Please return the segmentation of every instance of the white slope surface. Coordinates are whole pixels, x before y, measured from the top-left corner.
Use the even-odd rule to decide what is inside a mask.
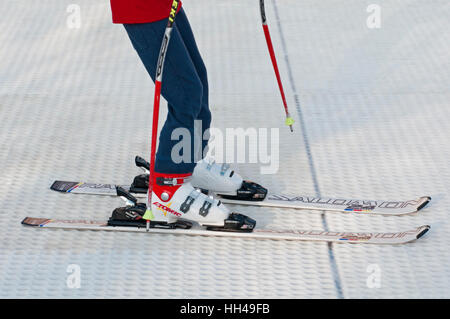
[[[107,218],[113,208],[122,204],[119,199],[58,194],[47,189],[54,179],[101,181],[123,183],[139,172],[133,166],[134,154],[148,155],[153,93],[153,85],[132,47],[122,26],[112,24],[108,1],[77,0],[81,10],[81,29],[67,28],[69,0],[0,0],[0,48],[0,243],[0,297],[127,298],[450,298],[449,208],[450,159],[450,66],[448,58],[450,47],[450,3],[446,0],[380,0],[382,23],[380,29],[368,29],[366,25],[368,1],[352,0],[267,1],[267,15],[292,115],[296,121],[293,134],[283,124],[284,114],[261,27],[257,0],[186,0],[184,4],[208,68],[215,126],[221,129],[243,127],[280,128],[280,166],[276,175],[261,175],[258,164],[238,164],[240,173],[276,191],[338,197],[404,199],[428,195],[433,197],[431,204],[418,215],[401,217],[360,216],[331,213],[292,213],[288,210],[250,207],[240,208],[263,227],[359,231],[396,231],[426,224],[432,225],[430,232],[419,241],[402,246],[328,245],[323,243],[193,237],[166,235],[142,236],[131,233],[56,230],[40,231],[19,225],[24,216],[54,217],[64,219],[89,218]],[[82,287],[73,289],[67,286],[68,265],[80,265]],[[371,274],[379,269],[379,288],[370,288]]]

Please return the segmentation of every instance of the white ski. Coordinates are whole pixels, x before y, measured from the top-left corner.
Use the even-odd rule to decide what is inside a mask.
[[[153,234],[167,234],[186,235],[207,236],[230,237],[261,239],[284,240],[309,241],[318,241],[342,243],[383,244],[402,244],[410,242],[420,238],[430,229],[430,226],[424,225],[412,230],[392,233],[374,232],[337,232],[325,231],[303,230],[292,230],[256,229],[251,232],[232,232],[207,230],[197,225],[189,229],[167,229],[151,228],[147,231],[144,226],[140,227],[108,226],[105,221],[83,220],[64,220],[41,218],[26,217],[22,222],[23,225],[45,228],[71,229],[82,230],[110,231],[133,232],[137,232]]]
[[[338,198],[319,197],[300,195],[286,195],[271,193],[269,192],[263,201],[246,201],[221,198],[222,202],[229,204],[246,205],[266,207],[274,207],[311,210],[331,211],[349,213],[355,213],[369,215],[400,215],[409,214],[417,212],[427,205],[430,201],[431,197],[426,196],[411,200],[402,201],[382,200],[369,200]],[[59,192],[79,194],[100,195],[117,196],[117,185],[79,182],[56,181],[52,184],[51,189]],[[147,194],[141,193],[131,193],[136,197],[145,198]],[[130,190],[129,185],[119,185],[126,190]]]

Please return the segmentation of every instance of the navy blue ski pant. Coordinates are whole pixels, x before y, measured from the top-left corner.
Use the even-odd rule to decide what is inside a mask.
[[[168,102],[168,116],[161,130],[155,164],[155,171],[160,173],[175,174],[181,174],[192,173],[195,167],[195,161],[200,160],[207,143],[203,138],[204,132],[210,127],[211,115],[209,108],[207,71],[199,51],[187,17],[182,8],[177,15],[166,57],[162,81],[162,95]],[[133,45],[150,76],[155,81],[157,61],[163,37],[167,23],[167,19],[155,22],[138,24],[123,24]],[[171,140],[172,132],[179,127],[189,130],[190,142],[190,149],[177,147],[175,153],[181,155],[174,160],[172,156],[173,146],[180,142],[180,136],[175,136],[176,140]],[[201,121],[201,130],[194,131],[194,123],[197,120]],[[184,160],[179,164],[182,155]],[[153,103],[153,99],[149,103]]]

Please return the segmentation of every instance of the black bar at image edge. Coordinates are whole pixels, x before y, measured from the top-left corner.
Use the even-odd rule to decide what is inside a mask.
[[[392,300],[386,299],[371,300],[367,299],[360,300],[314,299],[197,299],[190,300],[186,299],[143,299],[139,300],[129,299],[97,299],[93,300],[87,299],[1,299],[0,306],[5,313],[9,307],[13,311],[19,310],[22,315],[29,310],[31,315],[37,312],[54,313],[59,308],[69,313],[72,318],[95,315],[96,311],[104,317],[109,311],[116,317],[122,313],[128,317],[140,317],[148,315],[153,318],[281,318],[299,318],[320,316],[333,317],[364,316],[368,314],[385,316],[387,312],[394,314],[383,306],[400,306],[395,308],[399,310],[402,316],[406,316],[410,311],[412,315],[418,316],[419,312],[428,309],[432,305],[434,311],[438,311],[437,306],[443,306],[447,311],[450,304],[449,300],[421,299],[396,299]]]

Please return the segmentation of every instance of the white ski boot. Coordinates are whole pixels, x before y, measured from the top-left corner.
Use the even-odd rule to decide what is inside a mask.
[[[231,169],[230,165],[226,164],[219,164],[210,158],[205,158],[197,163],[190,181],[194,188],[200,188],[202,192],[208,194],[210,191],[216,195],[227,199],[253,201],[260,201],[264,200],[267,194],[267,189],[253,182],[244,180],[241,176]],[[148,186],[148,174],[144,174],[136,176],[130,188],[130,192],[141,193],[146,193]],[[142,158],[137,155],[135,161],[137,166],[148,172],[149,164]]]
[[[241,214],[233,213],[220,201],[204,194],[199,190],[194,188],[189,181],[192,175],[172,175],[155,173],[155,180],[153,184],[152,207],[150,215],[151,227],[166,228],[190,228],[183,221],[195,222],[205,227],[210,230],[231,231],[240,231],[249,232],[253,230],[256,223],[253,219]],[[123,225],[135,226],[144,222],[143,218],[146,208],[144,204],[139,204],[135,201],[133,196],[121,189],[121,196],[125,197],[134,204],[126,208],[119,208],[114,211],[112,217],[110,218],[109,225],[116,226],[125,226]]]
[[[205,158],[198,162],[193,172],[191,182],[194,187],[213,192],[221,197],[229,199],[255,201],[263,201],[267,194],[267,190],[260,185],[253,182],[243,180],[241,176],[231,169],[230,165],[225,163],[221,164],[216,163],[212,158]]]

